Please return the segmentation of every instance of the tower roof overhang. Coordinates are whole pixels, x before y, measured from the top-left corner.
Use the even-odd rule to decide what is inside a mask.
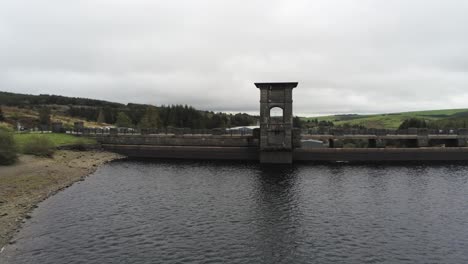
[[[255,86],[258,88],[263,89],[267,88],[276,89],[293,88],[297,87],[298,83],[299,82],[261,82],[259,83],[255,83]]]

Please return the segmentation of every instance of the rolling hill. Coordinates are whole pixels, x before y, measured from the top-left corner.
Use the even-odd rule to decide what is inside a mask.
[[[459,122],[464,120],[468,121],[468,109],[446,109],[444,110],[438,110],[416,111],[412,112],[390,113],[386,114],[364,115],[351,114],[347,115],[336,115],[302,118],[304,121],[316,119],[319,121],[330,121],[337,125],[343,125],[347,124],[352,125],[361,125],[370,128],[383,128],[394,129],[398,128],[403,121],[410,118],[416,118],[423,119],[430,122],[445,123],[458,121]]]
[[[59,121],[71,127],[75,121],[85,121],[88,126],[96,126],[114,124],[119,111],[127,114],[136,126],[147,109],[148,105],[134,104],[130,103],[126,105],[118,103],[92,99],[70,97],[55,95],[34,95],[0,92],[0,105],[6,118],[7,124],[2,124],[13,126],[17,120],[32,127],[38,122],[38,109],[45,106],[51,109],[51,121]],[[315,117],[300,117],[306,124],[312,120],[333,122],[335,126],[346,125],[358,125],[370,128],[380,128],[397,129],[403,121],[412,118],[423,119],[433,127],[444,128],[454,128],[467,127],[468,121],[468,108],[466,109],[454,109],[419,111],[368,115],[350,114],[334,115]],[[199,128],[208,128],[251,125],[255,124],[259,117],[246,114],[237,114],[217,113],[200,110],[187,106],[176,105],[174,106],[158,106],[163,126]],[[104,122],[98,122],[99,112],[103,112]]]

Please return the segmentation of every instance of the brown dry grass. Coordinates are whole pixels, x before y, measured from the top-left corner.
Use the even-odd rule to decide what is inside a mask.
[[[82,121],[86,127],[98,127],[111,126],[105,123],[100,123],[89,121],[84,120],[79,118],[67,116],[64,113],[52,110],[51,119],[54,122],[61,122],[65,125],[72,127],[74,122],[78,122]],[[30,109],[21,108],[8,106],[2,106],[2,110],[7,118],[26,119],[35,120],[39,118],[38,112]]]

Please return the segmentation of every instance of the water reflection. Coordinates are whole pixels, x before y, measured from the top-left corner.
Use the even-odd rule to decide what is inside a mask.
[[[468,166],[371,166],[329,165],[261,166],[255,163],[155,161],[151,162],[122,161],[106,165],[85,181],[62,192],[42,203],[18,235],[16,244],[8,246],[0,257],[0,263],[63,263],[63,259],[70,263],[320,263],[467,263],[468,231]]]
[[[256,220],[255,224],[256,228],[257,250],[261,253],[264,263],[284,262],[293,259],[295,251],[295,245],[300,239],[300,222],[301,214],[299,205],[300,201],[299,193],[297,189],[297,168],[292,166],[273,165],[264,165],[259,167],[255,183],[256,185]],[[290,245],[288,248],[282,245]]]

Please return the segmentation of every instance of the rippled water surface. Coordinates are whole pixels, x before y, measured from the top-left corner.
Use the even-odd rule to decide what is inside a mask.
[[[121,161],[105,165],[86,180],[56,195],[42,203],[15,238],[16,243],[7,247],[0,256],[0,263],[468,263],[468,165],[413,166],[296,165],[292,167],[269,167],[256,164],[158,161],[153,162]]]

